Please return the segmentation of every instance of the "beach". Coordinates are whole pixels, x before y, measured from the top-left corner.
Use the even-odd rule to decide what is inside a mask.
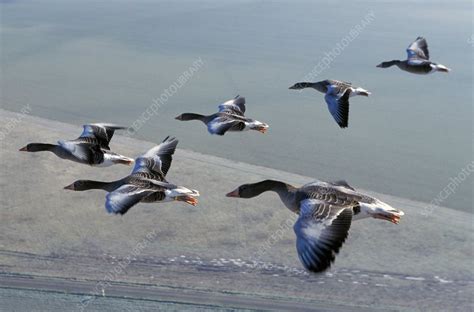
[[[200,191],[199,204],[195,208],[183,203],[139,204],[123,216],[109,215],[104,208],[105,193],[101,191],[75,192],[62,189],[78,178],[109,181],[126,176],[132,168],[125,166],[94,168],[59,159],[51,153],[22,153],[17,150],[30,142],[54,143],[59,139],[76,138],[82,126],[0,110],[0,124],[14,124],[1,141],[1,149],[0,272],[1,301],[9,305],[36,292],[39,302],[54,301],[60,311],[62,302],[74,304],[73,310],[113,310],[114,304],[104,305],[104,300],[147,300],[147,305],[163,305],[167,302],[198,307],[249,309],[249,302],[262,303],[262,309],[294,308],[337,311],[379,309],[406,311],[466,311],[472,309],[473,275],[472,214],[388,195],[362,190],[406,212],[399,225],[373,219],[353,222],[349,236],[330,270],[318,275],[305,273],[297,257],[292,223],[296,219],[275,194],[267,193],[250,200],[226,198],[225,194],[241,184],[266,179],[278,179],[298,186],[316,179],[279,170],[249,164],[178,148],[167,177],[170,182]],[[159,133],[153,143],[121,135],[117,132],[110,145],[113,151],[132,157],[136,157],[172,133]],[[357,181],[347,181],[358,190]],[[153,288],[163,295],[153,296]],[[196,295],[178,296],[188,292]]]

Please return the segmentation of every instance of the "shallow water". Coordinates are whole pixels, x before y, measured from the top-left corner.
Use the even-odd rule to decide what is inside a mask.
[[[251,1],[159,1],[140,1],[130,4],[124,1],[2,1],[1,5],[1,107],[18,112],[26,105],[31,105],[31,114],[79,124],[94,121],[105,121],[132,125],[151,104],[199,58],[204,63],[185,84],[169,97],[134,136],[159,141],[167,134],[178,136],[181,147],[242,161],[325,179],[347,179],[353,186],[430,202],[472,161],[472,49],[472,2],[391,2],[359,1],[355,2]],[[322,95],[310,90],[301,92],[288,90],[289,86],[302,79],[357,26],[364,24],[363,28],[313,80],[330,78],[349,81],[373,92],[369,98],[352,98],[349,129],[339,129],[328,112]],[[182,112],[213,113],[218,104],[240,93],[247,98],[247,115],[271,124],[270,130],[265,136],[258,133],[230,134],[223,137],[210,136],[199,122],[178,122],[172,118]],[[427,37],[432,59],[453,69],[451,73],[425,76],[410,75],[393,68],[383,70],[374,67],[381,61],[405,57],[405,47],[420,34]],[[472,176],[467,176],[441,203],[445,206],[466,211],[472,211]]]

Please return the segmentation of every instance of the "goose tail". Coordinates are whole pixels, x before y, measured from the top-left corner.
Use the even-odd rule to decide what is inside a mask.
[[[133,165],[134,163],[134,159],[123,156],[121,157],[116,159],[115,162],[119,164],[123,164],[129,166]]]
[[[369,203],[365,203],[361,202],[360,204],[358,213],[354,216],[354,220],[359,219],[370,217],[377,219],[385,220],[395,224],[399,223],[401,218],[404,214],[404,212],[389,205],[379,200],[375,200],[374,202]]]
[[[196,190],[191,190],[181,186],[176,186],[178,187],[168,190],[165,191],[166,197],[172,200],[181,201],[193,206],[195,206],[199,203],[196,197],[199,197],[200,193]]]
[[[436,71],[447,73],[451,71],[451,69],[445,66],[440,64],[436,64],[435,67]]]
[[[404,212],[389,205],[383,202],[379,201],[378,200],[377,206],[372,216],[373,217],[377,219],[381,219],[384,220],[397,224],[400,222],[400,218],[404,215]]]
[[[104,155],[104,159],[103,163],[98,166],[102,167],[106,167],[110,166],[114,164],[120,164],[129,166],[133,165],[135,160],[131,158],[118,154],[110,152],[107,151]]]
[[[370,92],[369,91],[359,87],[358,87],[356,88],[355,88],[353,92],[357,95],[365,96],[367,97],[372,93]]]

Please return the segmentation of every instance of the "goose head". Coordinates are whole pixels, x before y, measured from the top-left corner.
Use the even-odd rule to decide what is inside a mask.
[[[226,194],[226,197],[245,198],[251,198],[255,196],[255,189],[252,184],[243,184],[234,190]]]
[[[381,63],[376,66],[378,68],[387,68],[395,65],[400,66],[398,65],[402,62],[398,60],[393,60],[391,61],[386,61]]]
[[[294,90],[302,90],[306,88],[311,88],[321,92],[326,93],[327,92],[328,82],[326,81],[320,81],[318,82],[299,82],[294,84],[293,86],[289,87],[289,89]]]
[[[53,151],[56,147],[57,146],[52,144],[36,143],[30,143],[25,146],[19,149],[19,151],[30,152],[50,151]]]
[[[275,190],[275,191],[279,188],[285,184],[279,181],[269,180],[265,180],[260,182],[249,184],[244,184],[240,186],[233,191],[226,194],[227,197],[246,198],[252,198],[257,196],[266,191]]]
[[[294,90],[300,90],[308,87],[308,83],[302,82],[297,82],[299,83],[295,83],[293,86],[289,87],[289,89]]]
[[[78,180],[69,185],[64,187],[64,189],[68,190],[79,191],[89,190],[91,187],[89,181],[85,180]]]
[[[294,187],[286,183],[276,180],[271,180],[267,179],[256,183],[248,184],[244,184],[240,186],[233,191],[226,194],[227,197],[246,198],[250,198],[255,197],[267,191],[273,191],[277,192],[280,196],[285,196],[289,193],[290,189],[295,189]]]

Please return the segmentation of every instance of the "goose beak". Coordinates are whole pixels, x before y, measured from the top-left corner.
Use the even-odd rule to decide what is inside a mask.
[[[182,118],[180,114],[179,116],[175,117],[176,120],[182,120]]]
[[[24,147],[18,150],[21,151],[27,151],[27,146]]]
[[[375,67],[379,68],[382,68],[382,64],[379,64]]]
[[[240,197],[239,194],[238,189],[235,190],[226,194],[226,197],[234,197],[238,198]]]
[[[288,88],[292,90],[297,88],[293,85],[294,86],[292,86]]]
[[[64,189],[69,190],[74,190],[74,186],[72,183],[71,185],[65,186]]]

